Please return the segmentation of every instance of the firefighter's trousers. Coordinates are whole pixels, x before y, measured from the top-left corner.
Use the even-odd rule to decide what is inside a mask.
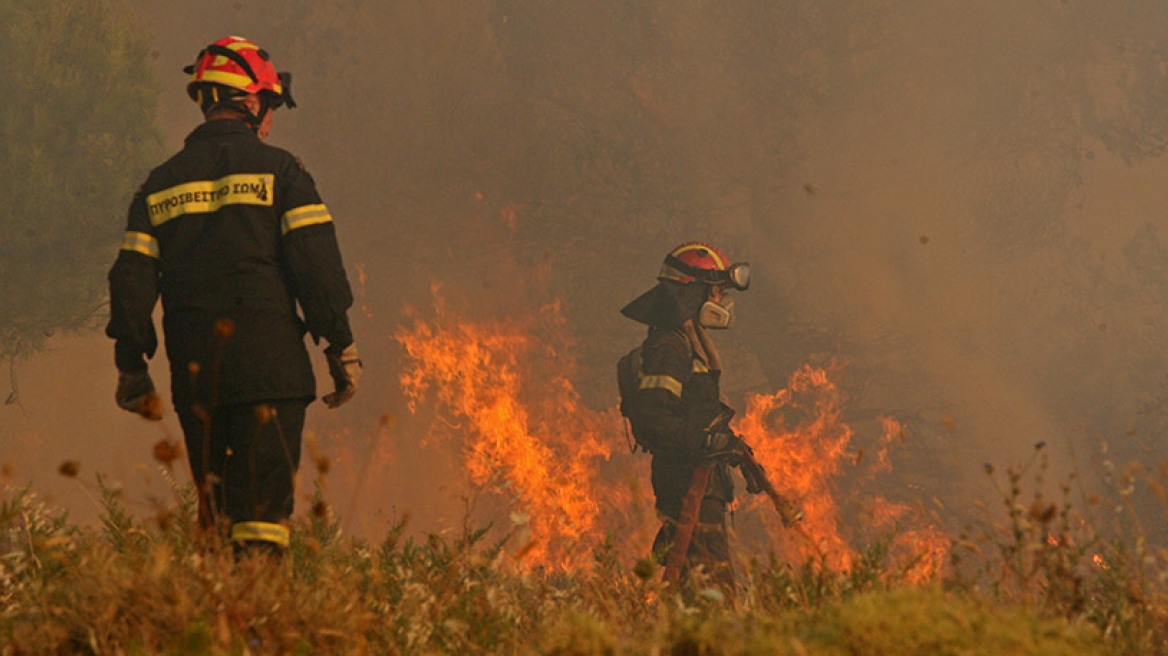
[[[258,546],[280,553],[288,544],[289,536],[288,521],[292,513],[294,500],[294,481],[300,458],[302,432],[308,399],[285,399],[274,401],[220,405],[208,411],[195,407],[177,409],[184,436],[192,473],[199,495],[199,519],[204,528],[228,529],[230,538],[235,547]]]
[[[707,496],[702,499],[697,523],[690,543],[682,576],[695,566],[701,565],[707,574],[720,586],[728,590],[734,588],[735,580],[732,567],[727,526],[727,503],[718,498]],[[652,550],[658,562],[664,565],[677,533],[678,518],[659,512],[662,524],[654,539]]]

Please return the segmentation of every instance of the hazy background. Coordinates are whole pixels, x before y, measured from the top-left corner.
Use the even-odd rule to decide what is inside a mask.
[[[301,156],[332,212],[358,302],[351,316],[366,368],[362,393],[340,412],[312,405],[308,428],[339,463],[332,500],[354,530],[376,531],[393,514],[410,510],[425,528],[458,521],[457,474],[419,445],[426,423],[409,417],[397,381],[401,354],[392,337],[410,306],[428,312],[435,283],[449,305],[471,321],[520,314],[559,298],[575,339],[576,385],[589,405],[600,410],[615,404],[615,359],[639,340],[641,329],[617,314],[623,304],[652,285],[663,254],[682,240],[708,239],[753,267],[757,282],[738,298],[738,327],[720,338],[730,362],[726,390],[739,405],[748,391],[774,391],[799,365],[839,359],[858,449],[876,439],[882,414],[908,426],[884,492],[903,500],[944,501],[954,522],[988,489],[981,467],[1022,461],[1040,440],[1049,443],[1059,477],[1073,470],[1099,486],[1102,443],[1116,462],[1162,463],[1168,404],[1168,249],[1161,234],[1168,201],[1168,7],[1159,0],[1083,2],[1073,0],[735,1],[663,0],[576,2],[506,0],[132,2],[151,34],[162,91],[158,117],[170,152],[200,119],[181,70],[205,44],[230,33],[249,37],[270,51],[279,69],[293,71],[299,109],[278,111],[271,141]],[[8,480],[25,482],[81,518],[93,518],[93,472],[126,485],[132,505],[148,510],[150,497],[168,495],[149,454],[157,438],[180,434],[172,411],[160,428],[115,409],[112,345],[98,333],[58,338],[15,371],[20,403],[0,407],[0,455]],[[64,458],[82,462],[79,480],[62,479],[55,471]],[[120,207],[109,227],[111,263],[123,228]],[[163,360],[151,371],[165,385]]]

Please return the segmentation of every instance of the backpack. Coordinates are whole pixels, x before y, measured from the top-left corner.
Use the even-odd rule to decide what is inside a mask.
[[[643,442],[637,438],[637,431],[632,426],[631,409],[634,396],[640,388],[642,379],[642,346],[637,346],[619,359],[617,365],[617,377],[620,396],[620,412],[624,419],[626,438],[630,445],[630,450],[635,453],[638,447],[643,451],[650,452]],[[631,431],[632,439],[628,439]]]

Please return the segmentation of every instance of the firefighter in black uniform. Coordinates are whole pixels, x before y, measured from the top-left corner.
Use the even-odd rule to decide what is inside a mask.
[[[110,274],[111,314],[106,333],[115,340],[115,359],[119,374],[116,402],[122,408],[157,420],[160,406],[146,363],[158,346],[151,314],[160,294],[174,405],[182,427],[193,477],[198,488],[200,523],[205,527],[229,527],[230,540],[241,551],[249,547],[280,554],[287,545],[305,411],[317,392],[304,334],[326,341],[325,355],[336,390],[323,398],[333,409],[350,399],[357,390],[362,369],[346,313],[353,302],[330,215],[308,173],[289,152],[264,144],[276,107],[294,105],[289,90],[290,75],[277,73],[266,52],[247,39],[226,37],[205,48],[185,71],[193,75],[187,93],[202,107],[206,120],[188,136],[183,149],[151,173],[131,202],[126,235]]]
[[[664,260],[658,285],[623,308],[621,314],[649,326],[648,335],[641,346],[632,384],[622,383],[622,388],[632,390],[622,404],[638,443],[652,454],[652,483],[662,524],[653,543],[654,554],[663,565],[676,539],[683,502],[690,490],[696,467],[705,461],[711,470],[685,561],[686,567],[699,564],[724,588],[734,587],[727,531],[727,509],[735,494],[730,468],[746,446],[726,426],[719,388],[722,362],[706,329],[729,328],[733,305],[727,287],[744,290],[749,286],[749,267],[744,263],[732,264],[720,250],[708,243],[690,242],[677,247]],[[712,454],[724,454],[716,460],[708,460]]]

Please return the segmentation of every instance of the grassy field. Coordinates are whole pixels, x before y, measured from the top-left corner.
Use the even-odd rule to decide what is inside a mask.
[[[886,541],[867,546],[849,571],[834,571],[820,563],[789,564],[772,558],[749,562],[739,570],[742,585],[731,597],[697,579],[681,592],[664,588],[657,565],[647,561],[628,562],[606,545],[595,549],[590,565],[572,573],[521,568],[483,529],[452,536],[409,537],[403,522],[378,544],[345,537],[323,503],[295,526],[293,543],[284,561],[236,559],[195,530],[191,495],[178,491],[173,506],[146,520],[128,515],[115,492],[102,487],[103,525],[82,529],[39,503],[32,491],[7,488],[0,506],[0,648],[2,654],[90,653],[97,654],[883,654],[1167,654],[1163,556],[1151,550],[1138,527],[1130,537],[1103,539],[1067,501],[1052,504],[1024,491],[1023,469],[989,473],[1003,496],[994,517],[954,538],[948,567],[930,582],[909,583],[902,567],[893,567]]]

